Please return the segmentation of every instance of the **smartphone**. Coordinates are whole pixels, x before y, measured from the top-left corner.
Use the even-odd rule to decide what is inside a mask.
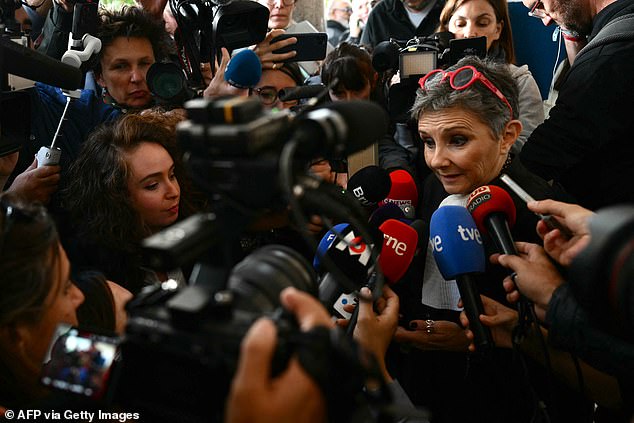
[[[485,58],[487,53],[486,44],[486,37],[484,36],[479,37],[456,39],[451,39],[449,42],[449,46],[450,64],[452,65],[457,63],[461,59],[467,56],[477,56],[481,58]]]
[[[506,174],[502,174],[500,178],[513,192],[525,202],[535,201],[535,199],[529,194],[510,177]],[[551,230],[555,229],[559,229],[562,234],[570,239],[573,236],[572,232],[554,217],[550,215],[545,215],[537,213],[536,214],[547,226]]]
[[[286,59],[285,62],[297,62],[323,60],[326,56],[326,52],[328,41],[326,33],[320,32],[314,33],[289,33],[283,34],[272,39],[270,42],[272,44],[278,41],[294,37],[297,38],[297,43],[272,51],[276,54],[286,53],[292,51],[296,51],[296,55],[290,59]]]
[[[17,151],[26,143],[30,135],[30,101],[28,93],[24,91],[15,91],[11,92],[2,92],[0,100],[0,110],[3,110],[0,114],[0,157],[4,157]]]
[[[57,328],[56,333],[50,346],[48,357],[42,368],[41,383],[52,388],[96,400],[101,400],[105,398],[109,381],[113,375],[113,366],[117,358],[120,339],[112,335],[101,335],[64,324],[60,324]]]

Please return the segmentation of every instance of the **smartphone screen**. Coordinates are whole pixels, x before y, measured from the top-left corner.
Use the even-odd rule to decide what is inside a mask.
[[[327,33],[287,33],[274,38],[269,42],[272,44],[281,40],[294,37],[298,39],[296,43],[273,51],[273,53],[278,54],[285,53],[291,51],[296,51],[296,55],[290,59],[286,59],[285,62],[295,62],[319,60],[323,60],[326,56],[327,42]]]
[[[60,390],[95,399],[103,398],[107,388],[107,383],[111,375],[112,366],[116,359],[118,346],[120,341],[118,337],[100,335],[62,324],[58,327],[49,350],[49,359],[45,361],[42,369],[41,382],[45,385]]]

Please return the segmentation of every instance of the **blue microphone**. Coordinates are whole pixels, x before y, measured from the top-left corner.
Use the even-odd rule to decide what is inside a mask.
[[[227,66],[224,77],[226,82],[235,87],[243,89],[255,87],[260,80],[262,73],[261,63],[257,55],[251,49],[243,49],[232,57]]]
[[[336,225],[323,236],[318,246],[314,257],[313,264],[313,268],[319,273],[321,269],[321,262],[322,258],[326,253],[328,249],[335,239],[337,239],[335,232],[343,234],[346,229],[349,225],[348,223],[341,223]]]
[[[444,206],[439,208],[433,213],[430,223],[430,240],[434,257],[437,265],[445,280],[456,280],[470,327],[474,335],[474,343],[478,351],[483,353],[490,349],[493,345],[490,329],[484,326],[479,319],[479,315],[484,313],[483,306],[473,274],[485,272],[485,255],[481,235],[470,213],[464,206]]]

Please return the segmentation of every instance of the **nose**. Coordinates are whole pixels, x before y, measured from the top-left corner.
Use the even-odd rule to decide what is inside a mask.
[[[466,38],[472,38],[477,37],[479,36],[478,31],[476,25],[469,23],[466,28],[464,32],[465,39]]]
[[[430,156],[429,164],[432,169],[441,169],[448,166],[451,163],[446,153],[446,150],[441,146],[437,146],[432,150],[426,150],[425,154]]]
[[[131,72],[130,78],[131,82],[139,83],[143,81],[145,78],[145,74],[144,70],[137,66],[134,66]]]
[[[85,297],[81,290],[73,283],[72,282],[71,291],[71,300],[74,307],[74,309],[76,309],[84,302],[85,298]]]
[[[176,179],[169,181],[168,180],[166,194],[167,198],[171,199],[179,197],[180,193],[180,187],[178,182]]]

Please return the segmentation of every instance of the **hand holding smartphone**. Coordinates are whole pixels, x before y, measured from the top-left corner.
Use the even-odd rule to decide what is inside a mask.
[[[535,213],[547,226],[550,230],[559,229],[562,235],[570,239],[573,235],[571,231],[564,225],[551,215],[546,215],[538,213]],[[506,174],[502,174],[500,178],[517,196],[527,203],[531,201],[537,201],[529,194],[510,177]]]
[[[287,53],[291,51],[295,51],[296,55],[290,58],[284,60],[284,62],[295,62],[321,60],[325,59],[327,44],[327,33],[316,32],[318,33],[288,33],[282,34],[270,40],[271,44],[290,38],[296,38],[297,42],[278,49],[273,51],[274,54],[280,54]]]

